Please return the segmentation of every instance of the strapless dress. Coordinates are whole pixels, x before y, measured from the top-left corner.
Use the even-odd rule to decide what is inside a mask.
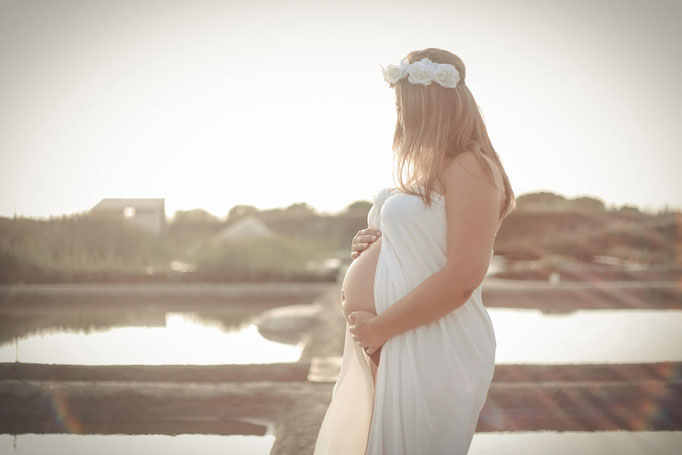
[[[496,339],[491,320],[481,298],[482,282],[464,304],[439,319],[388,339],[382,347],[375,386],[369,365],[369,356],[352,338],[347,321],[341,370],[332,392],[332,398],[319,431],[313,455],[371,455],[466,454],[470,446],[481,409],[485,403],[495,368]],[[405,296],[428,277],[442,269],[446,262],[446,234],[445,197],[434,191],[431,207],[427,207],[419,196],[406,193],[399,189],[385,188],[373,196],[373,204],[368,214],[368,226],[382,231],[382,242],[374,278],[374,298],[377,315]]]

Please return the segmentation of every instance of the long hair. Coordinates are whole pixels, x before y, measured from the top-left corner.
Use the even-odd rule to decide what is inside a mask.
[[[390,86],[396,90],[397,121],[392,148],[394,155],[394,182],[396,170],[399,184],[403,191],[421,196],[425,204],[430,207],[435,181],[440,179],[440,174],[446,159],[453,158],[466,151],[471,151],[484,166],[491,181],[495,185],[493,173],[488,161],[482,155],[489,157],[498,167],[503,177],[505,200],[500,212],[500,217],[504,217],[516,207],[515,198],[509,179],[497,153],[491,144],[481,112],[465,82],[466,68],[459,57],[447,51],[435,47],[408,53],[406,59],[411,63],[427,58],[436,63],[448,63],[455,66],[460,75],[460,81],[455,88],[446,88],[433,81],[430,85],[412,84],[405,77]],[[412,184],[426,192],[413,191]]]

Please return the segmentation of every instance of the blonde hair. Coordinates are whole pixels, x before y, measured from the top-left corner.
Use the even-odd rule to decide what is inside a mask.
[[[470,150],[483,165],[495,186],[493,172],[488,161],[482,155],[489,157],[497,166],[502,174],[505,192],[505,200],[500,212],[501,219],[515,208],[515,197],[507,175],[497,153],[491,144],[481,112],[465,82],[466,68],[459,57],[445,50],[433,48],[409,52],[406,58],[410,64],[426,57],[436,63],[448,63],[454,65],[460,73],[460,81],[455,88],[447,88],[435,83],[428,85],[410,83],[406,77],[389,86],[395,88],[398,117],[392,148],[394,153],[394,181],[396,170],[400,188],[405,192],[421,196],[426,206],[431,206],[431,197],[435,182],[440,179],[440,173],[446,160]],[[410,184],[423,189],[425,193],[411,190]],[[407,181],[403,181],[403,173],[407,174]]]

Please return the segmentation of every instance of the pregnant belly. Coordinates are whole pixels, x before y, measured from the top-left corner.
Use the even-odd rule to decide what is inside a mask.
[[[357,258],[352,261],[345,274],[342,286],[342,306],[343,312],[346,317],[352,312],[361,310],[371,312],[376,314],[374,298],[374,278],[380,249],[382,237],[379,237],[376,241],[372,242]]]

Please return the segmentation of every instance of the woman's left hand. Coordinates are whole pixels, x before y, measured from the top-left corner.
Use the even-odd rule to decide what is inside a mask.
[[[372,324],[372,322],[377,316],[376,314],[366,311],[355,311],[348,314],[349,330],[352,335],[354,341],[358,343],[368,354],[372,354],[380,348],[387,340],[377,333]]]

